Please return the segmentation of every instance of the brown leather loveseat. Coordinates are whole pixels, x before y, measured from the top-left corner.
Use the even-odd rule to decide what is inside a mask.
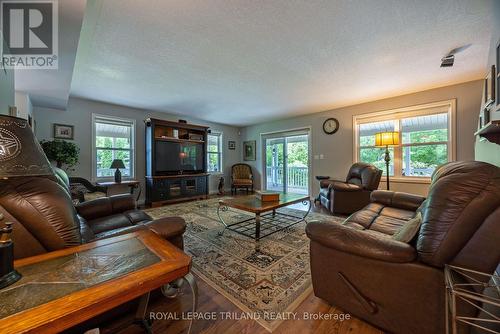
[[[68,178],[62,170],[56,170],[57,182],[52,179],[44,177],[35,177],[15,178],[3,181],[0,190],[0,211],[5,217],[7,221],[13,222],[12,238],[14,242],[14,255],[16,259],[32,256],[88,242],[99,239],[132,232],[139,229],[149,228],[182,249],[183,245],[182,236],[185,230],[185,221],[179,217],[171,217],[154,220],[147,214],[136,209],[135,201],[131,195],[120,195],[96,199],[73,206],[68,186]]]
[[[311,272],[315,295],[376,326],[392,333],[445,333],[445,303],[444,264],[450,264],[492,274],[500,261],[500,168],[484,162],[450,162],[438,168],[433,175],[428,198],[407,194],[382,191],[374,191],[371,196],[372,202],[340,224],[321,222],[310,222],[305,230],[310,240]],[[422,214],[422,224],[415,238],[408,243],[395,240],[390,236],[415,215],[418,210]],[[475,310],[468,305],[461,305],[461,314],[474,315]]]
[[[320,181],[320,190],[319,199],[322,205],[333,213],[350,214],[362,208],[370,202],[370,195],[372,191],[377,189],[381,180],[382,171],[373,165],[360,162],[352,165],[349,171],[345,181],[331,180],[328,179]]]

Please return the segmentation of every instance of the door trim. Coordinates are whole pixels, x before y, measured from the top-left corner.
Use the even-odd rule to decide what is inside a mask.
[[[278,137],[282,136],[285,137],[287,133],[292,136],[296,134],[300,136],[300,131],[307,132],[308,136],[308,193],[311,198],[312,190],[313,153],[312,148],[313,143],[312,136],[313,132],[312,130],[312,126],[308,126],[304,127],[294,128],[284,130],[260,133],[261,159],[261,171],[262,169],[261,187],[262,191],[267,189],[267,179],[266,156],[266,139],[271,138],[275,135]]]

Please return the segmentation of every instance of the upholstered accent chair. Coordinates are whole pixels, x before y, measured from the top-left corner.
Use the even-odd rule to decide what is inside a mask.
[[[248,194],[249,188],[253,193],[253,176],[251,166],[243,163],[239,163],[232,166],[232,173],[231,194],[236,193],[238,188],[245,188]]]
[[[345,181],[333,180],[328,179],[320,181],[320,190],[319,199],[322,205],[333,213],[350,214],[366,206],[370,201],[370,193],[378,188],[382,174],[382,171],[373,165],[365,163],[359,162],[352,165],[348,173]]]
[[[345,220],[342,224],[327,222],[310,222],[305,229],[310,241],[310,249],[312,281],[315,295],[353,315],[362,319],[390,333],[437,333],[444,333],[446,320],[444,266],[448,264],[486,273],[492,274],[500,261],[500,168],[483,162],[472,161],[449,163],[438,168],[433,175],[427,199],[416,195],[387,191],[374,191],[371,195],[371,203]],[[421,225],[413,239],[408,242],[402,242],[393,237],[419,211],[421,215]],[[477,309],[457,298],[457,308],[462,316],[477,316]],[[471,293],[481,293],[485,287],[468,287],[464,284],[462,289],[469,289]],[[459,333],[469,333],[469,328],[459,326]],[[463,276],[464,283],[471,283]],[[485,284],[484,278],[477,276]]]

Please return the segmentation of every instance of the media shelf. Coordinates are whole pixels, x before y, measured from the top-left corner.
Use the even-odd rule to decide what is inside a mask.
[[[174,202],[208,197],[208,182],[206,146],[208,127],[184,123],[173,122],[156,119],[146,119],[146,205],[154,207]],[[177,169],[173,167],[177,165]]]

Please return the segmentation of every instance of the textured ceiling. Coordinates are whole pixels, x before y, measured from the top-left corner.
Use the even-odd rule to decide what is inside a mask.
[[[490,38],[492,1],[444,0],[437,1],[407,0],[296,1],[290,0],[203,0],[161,1],[113,0],[89,1],[80,39],[71,90],[71,95],[135,107],[169,112],[232,125],[246,125],[289,116],[315,112],[481,78],[485,73]],[[440,69],[440,58],[452,49],[470,43],[471,47],[456,56],[455,67]]]
[[[59,47],[59,55],[58,70],[33,70],[19,69],[15,70],[15,90],[29,94],[32,104],[38,106],[66,110],[67,102],[69,97],[74,65],[81,28],[86,6],[86,0],[61,0],[58,7],[59,39],[58,43]]]

